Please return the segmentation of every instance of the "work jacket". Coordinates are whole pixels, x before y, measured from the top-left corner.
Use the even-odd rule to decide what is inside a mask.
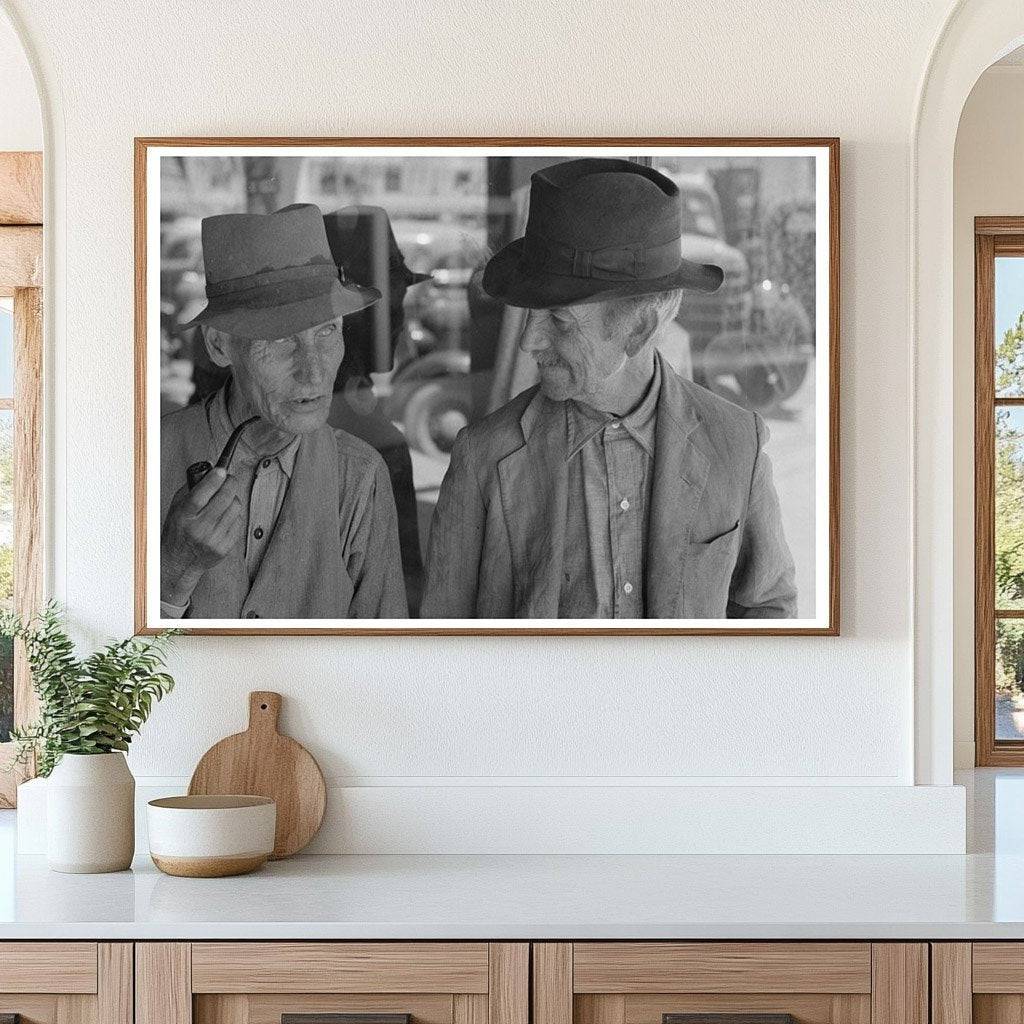
[[[292,473],[273,533],[252,583],[245,566],[244,541],[204,574],[193,593],[187,614],[190,619],[298,619],[403,618],[407,614],[394,501],[384,460],[369,445],[342,431],[325,426],[301,436]],[[207,412],[207,401],[166,415],[161,422],[161,525],[190,464],[199,461],[214,462],[219,455]]]
[[[763,449],[768,429],[759,417],[676,375],[660,355],[662,382],[658,402],[644,578],[645,617],[681,619],[790,618],[796,615],[794,564],[784,536],[769,460]],[[568,471],[565,403],[549,400],[535,386],[459,434],[433,517],[421,618],[556,618],[563,571]]]

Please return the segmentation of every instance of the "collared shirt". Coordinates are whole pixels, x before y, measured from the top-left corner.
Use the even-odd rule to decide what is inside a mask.
[[[250,583],[255,579],[278,519],[293,470],[300,439],[297,435],[274,454],[261,456],[247,442],[244,432],[231,462],[230,473],[237,482],[240,497],[246,510],[245,531],[245,563]],[[207,411],[215,452],[222,450],[234,428],[227,407],[227,388],[221,388],[210,400]],[[188,607],[161,602],[161,614],[168,618],[183,618]]]
[[[560,618],[644,618],[644,574],[658,400],[661,387],[661,364],[657,360],[651,383],[641,403],[625,417],[616,417],[573,401],[566,402],[568,478],[565,548],[558,614]]]

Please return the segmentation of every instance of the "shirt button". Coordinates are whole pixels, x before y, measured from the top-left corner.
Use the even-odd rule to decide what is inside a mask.
[[[262,468],[266,469],[270,467],[271,463],[271,459],[264,459],[261,463]]]
[[[620,421],[614,421],[610,423],[611,430],[612,429],[619,429],[620,425],[621,425]]]
[[[264,535],[264,530],[260,527],[256,527],[253,531],[253,535],[255,539],[260,540]]]
[[[246,613],[246,617],[251,619],[259,617],[258,611],[251,610]]]
[[[630,507],[630,503],[628,499],[623,499],[620,503],[620,508],[624,511],[628,511]]]
[[[627,595],[633,593],[633,585],[627,581],[623,586],[623,590]]]

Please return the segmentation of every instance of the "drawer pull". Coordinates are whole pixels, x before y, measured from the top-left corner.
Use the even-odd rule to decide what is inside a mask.
[[[286,1013],[281,1015],[281,1024],[411,1024],[412,1015],[407,1013]],[[7,1024],[1,1020],[0,1024]]]
[[[662,1024],[798,1024],[792,1014],[784,1013],[665,1013],[662,1017]]]

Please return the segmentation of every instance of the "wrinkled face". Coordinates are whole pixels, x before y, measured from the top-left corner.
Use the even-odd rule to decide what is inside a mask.
[[[627,336],[612,313],[610,301],[546,309],[529,310],[527,321],[519,343],[522,350],[533,355],[539,367],[542,391],[548,398],[559,401],[573,399],[585,402],[622,368],[627,358]]]
[[[228,346],[233,380],[247,406],[267,423],[289,434],[312,433],[326,422],[330,408],[334,380],[344,353],[342,318],[338,318],[282,339],[250,341],[231,337]]]

